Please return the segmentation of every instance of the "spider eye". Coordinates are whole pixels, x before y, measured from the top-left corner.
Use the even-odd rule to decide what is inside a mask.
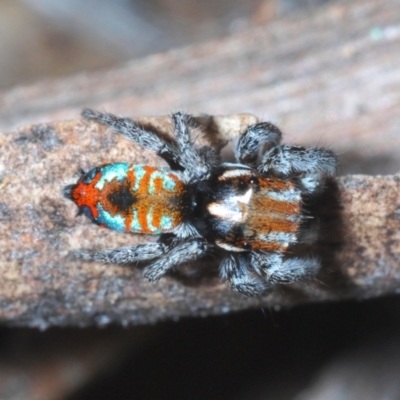
[[[242,248],[245,250],[251,250],[252,248],[252,247],[251,243],[246,242],[242,244]]]
[[[249,181],[250,184],[254,185],[258,185],[259,181],[258,178],[254,177],[251,177]]]
[[[248,183],[243,180],[239,180],[238,185],[238,190],[241,191],[245,191],[248,187]]]

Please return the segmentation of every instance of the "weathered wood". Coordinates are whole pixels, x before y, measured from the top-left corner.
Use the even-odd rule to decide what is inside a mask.
[[[400,176],[375,177],[361,176],[348,176],[339,180],[339,188],[332,184],[314,206],[314,212],[321,222],[321,237],[313,252],[321,257],[323,266],[318,282],[280,287],[264,298],[246,298],[233,292],[219,281],[216,270],[210,270],[209,261],[204,261],[197,276],[191,277],[181,273],[166,278],[157,283],[149,283],[142,279],[138,268],[114,266],[83,262],[72,257],[73,251],[80,248],[103,249],[132,244],[149,239],[98,228],[83,217],[75,218],[76,207],[61,196],[62,186],[77,180],[78,168],[88,169],[96,165],[117,160],[157,165],[161,162],[159,158],[94,123],[88,124],[82,120],[44,125],[33,125],[3,136],[0,155],[2,168],[2,191],[0,207],[1,269],[0,293],[1,303],[1,321],[28,326],[105,324],[116,322],[123,324],[140,324],[189,315],[195,316],[223,313],[250,307],[269,306],[290,306],[308,301],[337,300],[350,297],[363,298],[395,292],[400,283],[400,219]],[[213,119],[214,135],[228,126],[230,135],[237,134],[254,117],[244,115]],[[147,127],[154,126],[160,134],[168,135],[171,129],[169,119],[141,119]]]
[[[79,248],[104,248],[133,243],[137,238],[100,229],[82,218],[74,218],[75,207],[60,196],[61,188],[74,180],[74,172],[80,167],[86,169],[107,161],[128,161],[157,164],[158,159],[95,125],[77,121],[48,123],[77,117],[81,108],[85,106],[131,116],[164,114],[171,110],[182,109],[195,113],[223,114],[249,112],[280,124],[287,143],[328,145],[341,154],[341,171],[376,173],[394,173],[400,170],[399,144],[400,88],[399,61],[400,25],[393,7],[400,5],[399,1],[382,2],[358,0],[316,10],[312,15],[279,20],[263,28],[258,28],[222,40],[148,57],[109,71],[81,75],[62,80],[41,82],[35,85],[13,89],[0,95],[0,130],[11,133],[0,135],[0,221],[1,319],[6,323],[32,326],[106,324],[113,321],[123,324],[145,323],[188,315],[207,315],[260,306],[289,306],[308,301],[335,300],[346,298],[366,298],[396,292],[399,285],[399,176],[350,176],[339,179],[337,188],[333,185],[315,206],[322,223],[322,237],[314,251],[322,258],[323,266],[318,283],[280,287],[264,299],[247,299],[226,289],[213,274],[192,279],[176,276],[166,278],[156,284],[150,284],[141,279],[139,269],[77,262],[70,257],[72,250]],[[224,119],[233,122],[232,136],[244,127],[246,116]],[[166,128],[165,121],[149,118],[141,121],[162,131]],[[206,138],[212,140],[218,132],[214,129]]]

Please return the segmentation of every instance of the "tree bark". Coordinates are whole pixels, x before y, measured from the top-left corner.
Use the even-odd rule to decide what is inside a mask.
[[[1,273],[0,292],[2,321],[9,324],[31,326],[108,324],[144,324],[164,319],[224,313],[251,307],[282,307],[313,301],[369,298],[397,292],[399,287],[400,233],[399,175],[392,175],[400,169],[399,152],[400,85],[399,62],[400,26],[394,8],[400,1],[381,2],[360,0],[318,9],[307,17],[284,18],[269,25],[217,41],[151,56],[108,71],[81,75],[61,80],[49,80],[0,94],[0,130],[7,133],[0,136],[0,235]],[[104,162],[123,161],[159,165],[158,158],[96,125],[74,120],[83,106],[134,117],[162,114],[175,109],[211,115],[248,112],[279,124],[285,134],[284,142],[291,144],[328,146],[340,154],[341,173],[392,174],[385,176],[345,176],[332,183],[315,204],[315,212],[321,225],[321,236],[313,251],[322,259],[322,268],[317,281],[296,285],[280,286],[264,298],[245,298],[221,284],[216,273],[204,264],[198,276],[191,278],[184,274],[174,274],[153,285],[140,278],[140,269],[79,262],[71,257],[71,251],[81,248],[101,249],[132,244],[145,238],[100,229],[82,217],[74,219],[75,207],[61,196],[62,186],[76,181],[78,168],[89,169]],[[217,145],[236,136],[254,118],[246,114],[213,119],[204,117],[206,138]],[[171,132],[168,119],[143,118],[139,121],[165,135]]]

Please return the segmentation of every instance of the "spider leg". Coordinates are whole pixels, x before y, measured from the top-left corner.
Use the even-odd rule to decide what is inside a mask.
[[[193,238],[195,239],[190,239],[170,247],[168,251],[160,258],[146,267],[143,272],[145,277],[150,281],[155,281],[161,278],[166,273],[174,267],[184,263],[196,260],[203,256],[208,251],[209,247],[203,239],[199,238]]]
[[[241,293],[247,296],[253,296],[260,295],[266,291],[268,287],[259,276],[251,273],[248,262],[248,258],[244,255],[240,254],[236,255],[231,254],[222,261],[220,267],[220,275],[223,281],[227,280],[230,282],[232,289]]]
[[[84,260],[101,262],[111,264],[123,265],[136,263],[138,262],[145,261],[160,257],[167,251],[167,246],[164,244],[159,242],[157,243],[152,243],[140,244],[133,246],[106,250],[102,252],[90,252],[81,250],[76,253],[78,257]]]
[[[84,109],[82,115],[85,119],[92,120],[105,125],[109,126],[112,130],[137,143],[142,147],[156,152],[161,157],[170,165],[171,169],[182,170],[184,167],[181,162],[180,156],[177,148],[172,144],[166,142],[156,134],[153,132],[145,130],[132,120],[128,118],[121,118],[109,113],[102,113],[88,109]]]
[[[204,161],[207,166],[209,166],[209,170],[213,170],[221,164],[221,157],[219,151],[209,146],[205,145],[204,146],[198,147],[197,150],[200,156]]]
[[[272,284],[281,283],[290,283],[303,281],[313,278],[316,274],[320,266],[318,260],[314,258],[298,258],[298,257],[283,259],[282,255],[277,253],[270,253],[252,252],[250,256],[250,263],[258,275],[264,276],[268,282]]]
[[[236,146],[235,153],[236,159],[243,164],[255,164],[260,154],[259,154],[264,145],[268,145],[269,148],[277,146],[280,142],[282,135],[281,131],[274,125],[268,122],[261,122],[250,126],[249,126],[244,133],[240,136]]]
[[[209,177],[212,167],[218,163],[219,159],[215,152],[211,148],[206,146],[199,149],[195,147],[190,135],[190,128],[197,126],[194,118],[190,115],[179,112],[172,114],[174,126],[174,131],[180,156],[180,163],[189,176],[198,179],[204,179]]]
[[[331,150],[320,148],[309,148],[294,146],[281,145],[273,148],[264,154],[261,163],[258,167],[258,171],[263,174],[271,172],[280,177],[287,177],[294,174],[299,176],[302,184],[305,190],[310,193],[313,193],[323,179],[335,176],[337,161],[335,154]]]

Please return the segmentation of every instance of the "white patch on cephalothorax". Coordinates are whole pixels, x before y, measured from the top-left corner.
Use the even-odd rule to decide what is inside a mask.
[[[221,219],[227,220],[233,222],[241,222],[243,215],[244,214],[240,211],[242,210],[235,209],[231,209],[233,208],[228,205],[230,204],[222,203],[215,202],[208,205],[208,211],[214,216]]]
[[[228,251],[239,252],[241,252],[248,251],[244,249],[227,243],[220,240],[218,240],[214,243],[218,246]]]
[[[240,223],[246,220],[248,212],[248,205],[250,201],[253,191],[251,187],[245,194],[241,195],[232,196],[227,198],[220,202],[216,202],[208,204],[208,211],[214,216],[221,219],[236,223]]]
[[[244,195],[233,196],[228,199],[232,202],[242,203],[247,205],[248,204],[249,204],[251,197],[253,193],[253,189],[251,187]]]
[[[251,170],[245,169],[231,169],[233,170],[228,170],[218,177],[218,180],[222,181],[225,180],[232,178],[234,178],[244,176],[249,176],[253,175],[253,172]]]

